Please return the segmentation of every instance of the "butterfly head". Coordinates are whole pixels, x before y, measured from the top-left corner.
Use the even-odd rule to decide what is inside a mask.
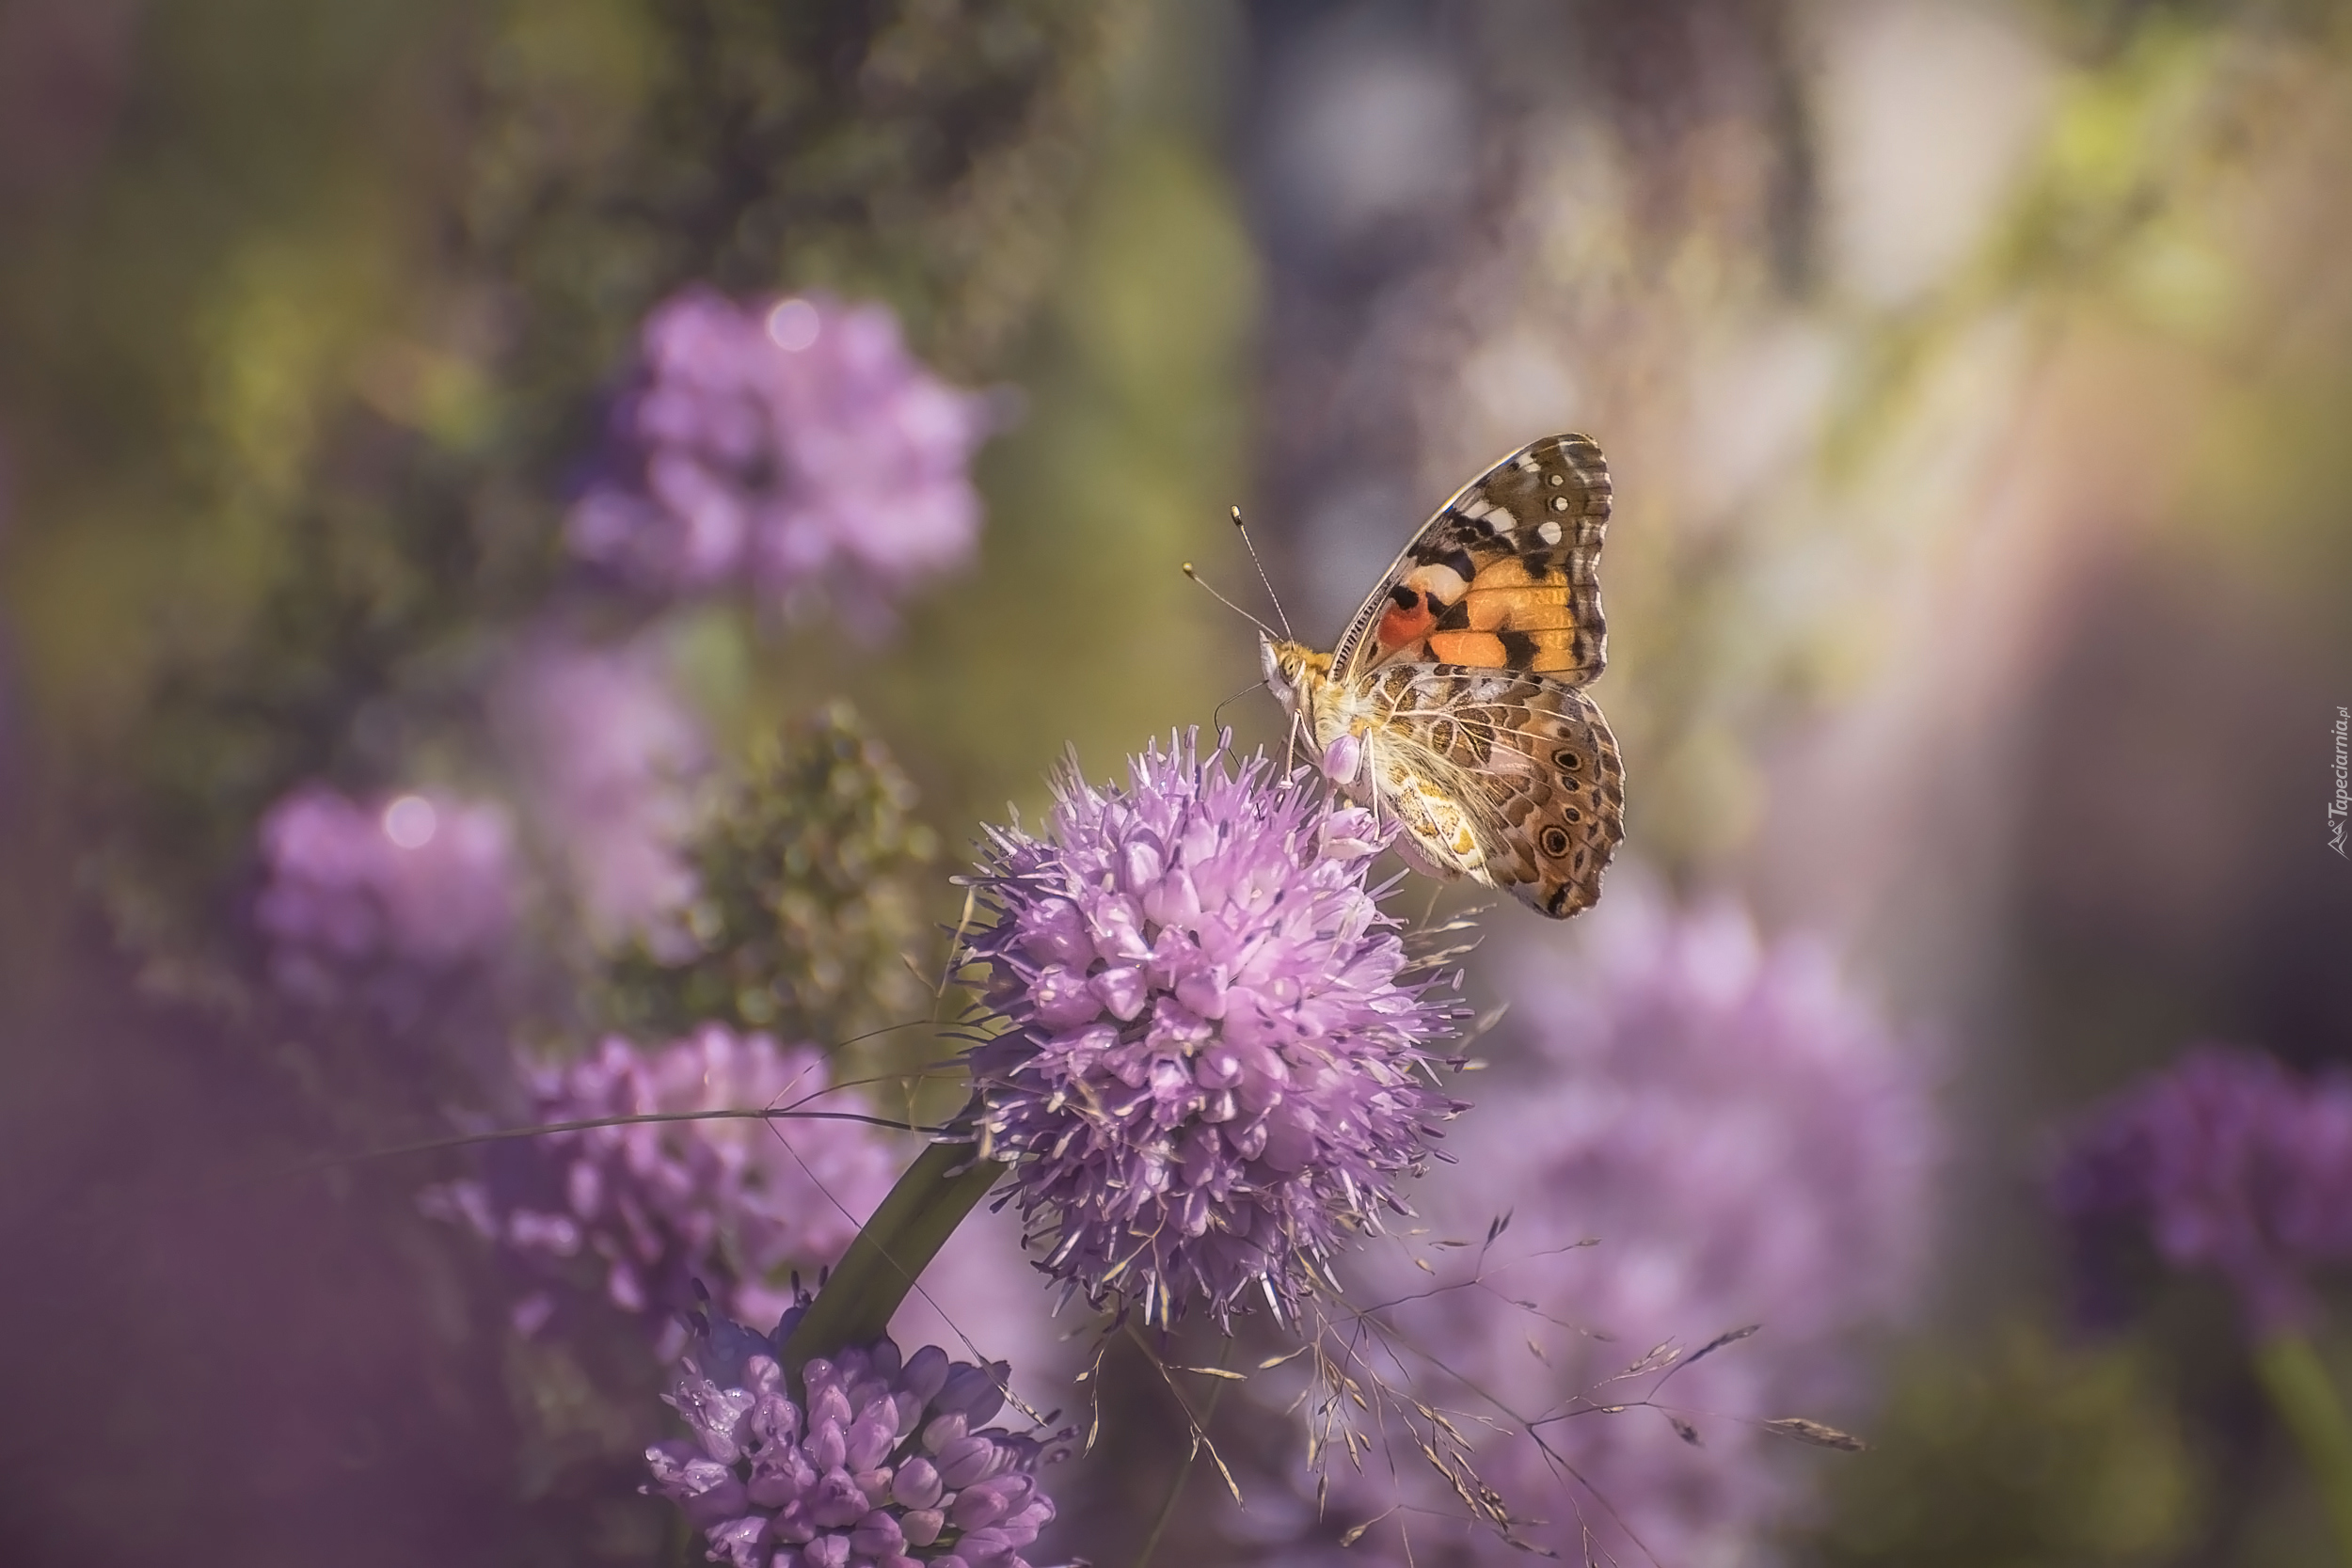
[[[1328,677],[1331,657],[1296,641],[1261,635],[1261,661],[1267,687],[1288,713],[1304,716],[1311,689]]]

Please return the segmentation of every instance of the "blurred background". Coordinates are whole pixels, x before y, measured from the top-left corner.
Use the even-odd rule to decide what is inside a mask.
[[[1766,1323],[1717,1357],[1764,1402],[1693,1444],[1633,1411],[1575,1428],[1589,1488],[1534,1466],[1520,1537],[1570,1561],[2299,1564],[2329,1550],[2322,1500],[2257,1386],[2223,1285],[2137,1260],[2123,1312],[2088,1322],[2045,1192],[2055,1148],[2087,1105],[2201,1040],[2256,1048],[2304,1072],[2352,1063],[2352,867],[2342,856],[2340,717],[2352,690],[2352,9],[2111,0],[0,0],[0,1554],[12,1561],[690,1562],[700,1548],[639,1486],[660,1404],[663,1291],[704,1262],[745,1301],[835,1257],[847,1232],[618,1256],[510,1223],[574,1203],[564,1144],[381,1154],[469,1130],[557,1119],[639,1071],[669,1110],[781,1092],[755,1037],[813,1043],[882,1110],[941,1115],[938,976],[982,824],[1037,817],[1065,750],[1095,779],[1175,726],[1280,744],[1250,629],[1178,571],[1263,605],[1224,511],[1238,500],[1291,619],[1326,647],[1421,518],[1490,461],[1545,433],[1590,432],[1615,475],[1604,705],[1628,760],[1628,840],[1601,908],[1559,930],[1510,904],[1482,914],[1470,990],[1511,1014],[1474,1047],[1533,1165],[1489,1166],[1473,1108],[1419,1206],[1434,1241],[1513,1208],[1519,1233],[1599,1243],[1542,1275],[1540,1316],[1640,1346]],[[958,1238],[935,1310],[1062,1409],[1100,1400],[1104,1437],[1056,1478],[1055,1561],[1487,1562],[1518,1552],[1375,1466],[1334,1479],[1318,1514],[1303,1406],[1166,1380],[1121,1340],[1081,1392],[1093,1329],[1053,1305],[1005,1226]],[[790,1167],[868,1208],[915,1145],[877,1138]],[[785,1190],[671,1142],[707,1207]],[[1665,1130],[1613,1153],[1586,1128],[1596,1084]],[[1860,1455],[1773,1440],[1748,1418],[1797,1415],[1866,1434]],[[1205,1418],[1244,1500],[1188,1450],[1179,1397]],[[772,453],[725,422],[746,406],[784,421]],[[1400,914],[1470,908],[1410,880]],[[1468,1322],[1432,1296],[1423,1344]],[[1168,1360],[1216,1362],[1200,1328]]]

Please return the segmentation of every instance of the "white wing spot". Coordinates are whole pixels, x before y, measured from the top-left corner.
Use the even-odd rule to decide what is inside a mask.
[[[1553,496],[1550,504],[1552,509],[1556,512],[1564,512],[1568,509],[1568,499],[1563,495]]]
[[[1548,483],[1553,486],[1560,486],[1565,483],[1565,475],[1555,471],[1549,476]]]
[[[1558,521],[1547,519],[1536,531],[1541,541],[1548,546],[1556,546],[1562,538],[1562,530]]]

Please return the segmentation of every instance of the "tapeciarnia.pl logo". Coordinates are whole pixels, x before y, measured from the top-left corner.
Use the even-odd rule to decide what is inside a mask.
[[[2332,725],[2334,792],[2327,812],[2329,832],[2329,847],[2341,857],[2352,859],[2346,850],[2347,814],[2352,814],[2352,796],[2347,793],[2348,776],[2352,771],[2347,763],[2347,732],[2352,729],[2352,710],[2340,704]]]

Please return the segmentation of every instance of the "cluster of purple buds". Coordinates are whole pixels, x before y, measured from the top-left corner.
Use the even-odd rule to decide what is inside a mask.
[[[437,794],[406,794],[365,806],[320,785],[301,787],[273,806],[260,827],[260,846],[267,879],[255,908],[255,922],[269,942],[271,974],[281,989],[323,1003],[343,995],[358,982],[387,979],[405,971],[444,972],[494,952],[512,926],[515,899],[515,864],[511,826],[501,808]]]
[[[904,1358],[889,1338],[806,1362],[803,1404],[793,1403],[779,1362],[790,1318],[770,1338],[730,1323],[700,1323],[702,1337],[666,1399],[691,1426],[692,1438],[669,1440],[647,1449],[653,1492],[675,1501],[707,1540],[710,1560],[753,1568],[1030,1568],[1023,1554],[1056,1513],[1034,1474],[1041,1462],[1061,1458],[1068,1433],[1042,1439],[984,1425],[1002,1407],[1008,1366],[956,1363],[930,1345]]]
[[[674,594],[746,578],[766,595],[789,602],[806,586],[829,581],[852,612],[878,613],[883,602],[914,582],[968,561],[977,538],[981,506],[968,477],[969,458],[995,423],[983,398],[946,387],[908,353],[887,308],[793,297],[743,307],[705,289],[691,289],[658,307],[643,327],[641,381],[617,407],[607,474],[576,503],[566,529],[575,554],[645,590]]]
[[[481,1179],[450,1183],[426,1194],[427,1212],[469,1225],[538,1276],[562,1275],[573,1259],[594,1259],[612,1304],[669,1333],[695,1303],[697,1281],[709,1281],[726,1310],[757,1320],[780,1313],[791,1300],[780,1275],[837,1261],[896,1178],[891,1148],[881,1131],[854,1120],[782,1117],[630,1122],[552,1133],[492,1148]],[[649,1052],[610,1037],[586,1060],[530,1071],[530,1117],[540,1125],[673,1113],[773,1108],[860,1113],[866,1103],[847,1091],[831,1091],[824,1058],[814,1047],[781,1049],[770,1038],[708,1025],[687,1038]],[[556,1294],[541,1288],[523,1297],[515,1313],[519,1329],[535,1333],[560,1306]]]
[[[998,828],[979,880],[996,919],[970,943],[997,1028],[968,1053],[987,1152],[1013,1165],[1011,1187],[1024,1216],[1046,1238],[1044,1268],[1089,1299],[1140,1303],[1147,1321],[1168,1321],[1198,1300],[1223,1321],[1245,1295],[1262,1293],[1279,1314],[1322,1279],[1343,1238],[1380,1228],[1379,1211],[1406,1212],[1396,1182],[1424,1167],[1438,1123],[1463,1109],[1430,1082],[1460,1008],[1427,977],[1414,978],[1402,942],[1365,880],[1379,842],[1366,813],[1332,808],[1310,774],[1276,777],[1263,755],[1233,768],[1223,746],[1203,759],[1191,737],[1131,760],[1127,786],[1096,790],[1073,771],[1056,781],[1057,804],[1043,836]]]
[[[2053,1200],[2091,1266],[2086,1284],[2099,1288],[2095,1259],[2118,1227],[2143,1227],[2161,1258],[2174,1268],[2215,1270],[2230,1282],[2255,1338],[2308,1327],[2316,1308],[2306,1275],[2313,1266],[2352,1260],[2352,1076],[2302,1080],[2266,1053],[2208,1046],[2191,1051],[2174,1067],[2128,1088],[2094,1112],[2071,1137],[2054,1175]]]

